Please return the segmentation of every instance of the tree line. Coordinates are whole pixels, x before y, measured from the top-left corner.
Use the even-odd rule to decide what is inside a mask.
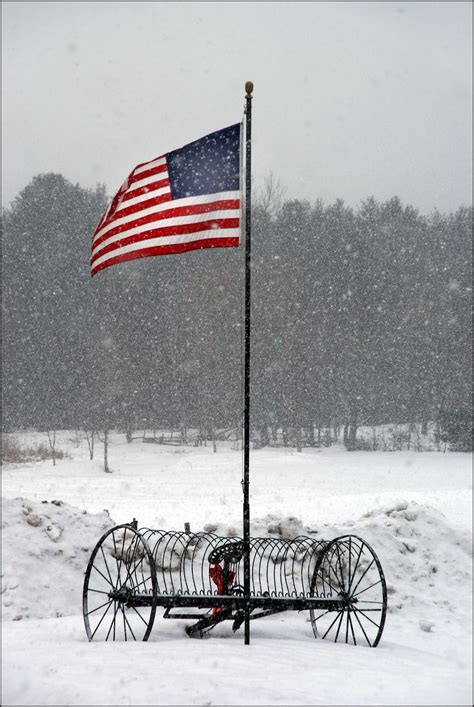
[[[279,430],[300,436],[307,445],[317,443],[318,432],[325,427],[343,431],[347,448],[356,448],[359,425],[436,421],[466,449],[470,441],[471,339],[470,319],[472,207],[461,207],[452,213],[423,215],[395,197],[383,203],[369,197],[354,208],[339,200],[332,204],[278,198],[278,189],[268,179],[252,211],[251,425],[263,445]],[[37,175],[3,213],[3,429],[121,429],[198,428],[209,434],[217,428],[242,427],[243,309],[244,249],[218,249],[134,261],[106,269],[91,279],[89,265],[91,236],[108,199],[103,186],[87,190],[56,174]]]

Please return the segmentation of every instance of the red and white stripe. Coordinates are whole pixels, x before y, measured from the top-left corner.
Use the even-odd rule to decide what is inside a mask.
[[[238,246],[240,239],[241,200],[239,191],[226,192],[176,199],[172,200],[166,155],[136,166],[115,196],[97,227],[92,240],[91,275],[111,265],[142,257],[178,253],[196,249],[212,247]]]

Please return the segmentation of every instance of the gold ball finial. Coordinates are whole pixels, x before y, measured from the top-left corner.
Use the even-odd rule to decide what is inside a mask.
[[[254,87],[254,86],[253,82],[249,81],[248,80],[245,84],[245,88],[246,94],[250,96],[252,94]]]

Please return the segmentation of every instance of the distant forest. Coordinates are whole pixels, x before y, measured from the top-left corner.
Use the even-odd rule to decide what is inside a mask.
[[[357,449],[357,428],[363,425],[436,421],[460,448],[469,448],[471,437],[471,259],[472,207],[460,207],[455,213],[423,215],[396,197],[381,203],[370,197],[353,209],[340,200],[332,204],[284,199],[270,177],[255,199],[252,220],[251,422],[263,445],[273,429],[299,430],[309,444],[320,428],[344,429],[346,446]],[[199,428],[211,436],[216,428],[242,426],[242,401],[244,248],[207,250],[175,256],[148,258],[108,268],[91,279],[89,269],[91,235],[108,199],[103,187],[88,191],[54,173],[36,176],[3,213],[3,432],[21,429],[160,429]]]

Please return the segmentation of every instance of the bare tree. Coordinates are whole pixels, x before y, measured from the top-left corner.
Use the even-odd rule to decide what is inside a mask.
[[[263,179],[263,186],[257,189],[256,200],[256,204],[261,207],[266,214],[276,215],[280,208],[287,189],[281,184],[279,179],[274,176],[273,172],[271,172]]]
[[[110,429],[103,429],[103,435],[98,435],[99,440],[103,443],[104,453],[104,472],[108,473],[112,473],[112,469],[108,466],[108,457],[109,437]]]
[[[85,426],[83,427],[87,442],[89,450],[90,460],[93,460],[94,452],[95,432],[93,429],[89,429]]]
[[[56,430],[52,430],[54,431],[47,431],[47,435],[50,447],[52,452],[53,466],[57,465],[56,464]]]

